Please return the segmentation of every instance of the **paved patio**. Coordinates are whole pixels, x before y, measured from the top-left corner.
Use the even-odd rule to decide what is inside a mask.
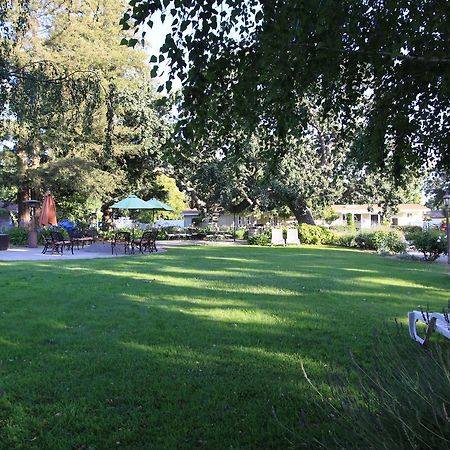
[[[139,255],[140,254],[137,250],[135,255],[120,253],[111,255],[111,245],[108,243],[95,243],[79,250],[75,249],[73,256],[70,251],[65,250],[63,255],[49,252],[42,254],[42,246],[37,248],[17,247],[12,247],[5,251],[0,251],[0,261],[21,261],[44,260],[63,260],[84,259],[107,258]],[[164,252],[168,248],[180,246],[199,245],[230,245],[243,244],[247,241],[237,241],[235,242],[231,240],[215,241],[176,240],[175,240],[171,241],[157,241],[158,252]],[[152,253],[145,253],[145,255],[152,255]]]

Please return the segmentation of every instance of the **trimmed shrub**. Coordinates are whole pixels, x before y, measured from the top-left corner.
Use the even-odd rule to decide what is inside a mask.
[[[256,235],[250,236],[248,239],[248,244],[251,245],[257,245],[262,246],[269,245],[271,242],[271,233],[269,232],[264,232],[264,233]]]
[[[24,228],[17,227],[13,227],[11,228],[7,228],[4,233],[9,235],[10,244],[19,246],[23,246],[27,244],[28,240],[28,230]]]
[[[300,224],[298,227],[300,243],[305,244],[330,244],[334,242],[335,236],[333,232],[325,228],[319,226],[306,224]]]
[[[355,246],[362,249],[373,250],[378,252],[399,253],[406,251],[406,243],[405,245],[403,234],[396,230],[385,231],[383,230],[379,230],[375,231],[361,232],[354,237]]]
[[[342,234],[340,235],[335,235],[334,244],[338,246],[347,247],[354,247],[356,246],[355,239],[355,234]]]
[[[443,233],[437,230],[423,230],[423,231],[412,233],[412,235],[410,236],[412,244],[417,251],[423,253],[425,261],[434,261],[442,255],[447,253],[447,243],[446,238]]]
[[[421,232],[422,230],[423,229],[419,226],[398,226],[397,229],[401,231],[405,235],[405,239],[410,240],[411,240],[412,235],[415,233]]]
[[[384,233],[379,241],[378,240],[379,247],[378,251],[383,251],[391,253],[402,253],[406,251],[406,245],[403,233],[394,230],[387,232],[382,232]]]

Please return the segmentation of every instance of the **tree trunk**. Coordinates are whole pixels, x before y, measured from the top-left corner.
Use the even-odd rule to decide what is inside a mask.
[[[17,194],[18,216],[18,224],[23,227],[28,225],[30,221],[30,213],[29,206],[24,202],[29,200],[29,184],[27,175],[28,169],[28,156],[23,146],[19,143],[17,148],[18,164],[18,184],[17,186],[18,190]]]
[[[104,231],[108,231],[113,229],[113,223],[111,215],[111,209],[109,205],[103,205],[102,208],[102,230]]]
[[[299,224],[304,223],[311,225],[316,225],[316,224],[311,211],[306,205],[302,205],[296,204],[292,206],[291,207],[291,211],[292,210]]]

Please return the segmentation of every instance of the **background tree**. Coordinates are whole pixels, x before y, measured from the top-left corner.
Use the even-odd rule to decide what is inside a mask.
[[[428,199],[427,202],[427,206],[437,209],[443,207],[443,197],[446,193],[450,193],[450,174],[447,172],[441,171],[432,173],[427,179],[425,183],[425,193]]]
[[[299,222],[314,223],[314,218],[330,205],[339,202],[384,204],[386,213],[392,212],[396,203],[408,201],[406,192],[410,190],[411,182],[407,182],[407,190],[399,188],[392,173],[387,170],[383,173],[375,172],[367,164],[363,164],[354,157],[355,149],[353,143],[358,135],[356,131],[350,134],[349,127],[344,135],[341,131],[344,125],[342,120],[324,107],[324,101],[312,95],[303,104],[304,123],[283,139],[266,135],[271,133],[265,126],[259,126],[250,134],[246,134],[247,129],[236,124],[233,137],[223,147],[219,147],[214,135],[202,138],[196,148],[194,139],[180,139],[172,160],[176,178],[193,193],[194,206],[207,211],[220,206],[233,213],[239,213],[245,210],[277,213],[289,208]],[[276,159],[272,158],[273,153],[277,155]]]
[[[11,67],[16,67],[9,79],[8,113],[2,117],[6,129],[2,137],[15,144],[11,153],[5,146],[1,156],[3,164],[14,155],[17,164],[7,183],[18,185],[17,195],[22,218],[25,219],[23,203],[32,188],[39,190],[50,188],[55,192],[61,212],[74,218],[88,214],[100,204],[105,205],[131,192],[146,196],[158,191],[154,170],[170,127],[163,118],[166,108],[156,105],[157,97],[151,85],[145,52],[137,52],[118,45],[123,35],[117,27],[123,4],[116,0],[101,0],[96,3],[35,0],[29,4],[27,32],[16,39],[10,53]]]

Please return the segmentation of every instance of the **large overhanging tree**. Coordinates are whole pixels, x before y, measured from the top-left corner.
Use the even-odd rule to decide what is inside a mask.
[[[240,213],[245,210],[276,211],[283,212],[287,207],[295,216],[299,222],[314,223],[314,217],[321,213],[328,205],[338,202],[384,203],[387,216],[392,212],[392,206],[410,200],[412,196],[397,186],[391,170],[386,170],[381,174],[360,163],[355,155],[359,150],[359,142],[352,133],[346,133],[345,140],[342,136],[342,121],[329,112],[324,111],[323,102],[318,98],[311,98],[303,104],[307,124],[296,129],[283,139],[267,136],[267,127],[261,126],[254,129],[252,134],[247,135],[243,129],[236,128],[232,137],[223,148],[218,149],[213,136],[202,139],[202,145],[194,153],[188,142],[181,138],[172,151],[170,160],[173,175],[187,187],[196,206],[208,211],[219,205],[231,212]],[[417,180],[409,178],[407,191],[411,191],[412,182]],[[276,159],[269,158],[271,153],[278,154]]]
[[[133,0],[121,23],[125,29],[153,26],[153,14],[161,13],[164,20],[170,21],[172,31],[167,36],[158,56],[152,57],[154,75],[165,69],[169,73],[166,88],[170,89],[175,78],[180,78],[183,84],[183,104],[179,129],[181,137],[191,143],[192,148],[199,148],[206,136],[213,136],[221,146],[232,140],[236,127],[248,129],[249,134],[260,125],[266,126],[268,139],[284,140],[300,125],[306,126],[303,100],[313,93],[326,101],[325,108],[335,113],[347,126],[362,125],[360,159],[381,169],[387,162],[399,180],[405,179],[405,173],[431,167],[449,171],[450,165],[448,112],[450,60],[448,55],[449,35],[449,11],[447,3],[433,0],[400,0],[393,2],[290,0],[250,0],[239,2],[232,0]],[[355,125],[354,107],[364,103],[370,104],[363,120]],[[139,43],[139,33],[135,38],[123,41],[132,47]],[[272,157],[278,158],[284,147],[277,145]]]

